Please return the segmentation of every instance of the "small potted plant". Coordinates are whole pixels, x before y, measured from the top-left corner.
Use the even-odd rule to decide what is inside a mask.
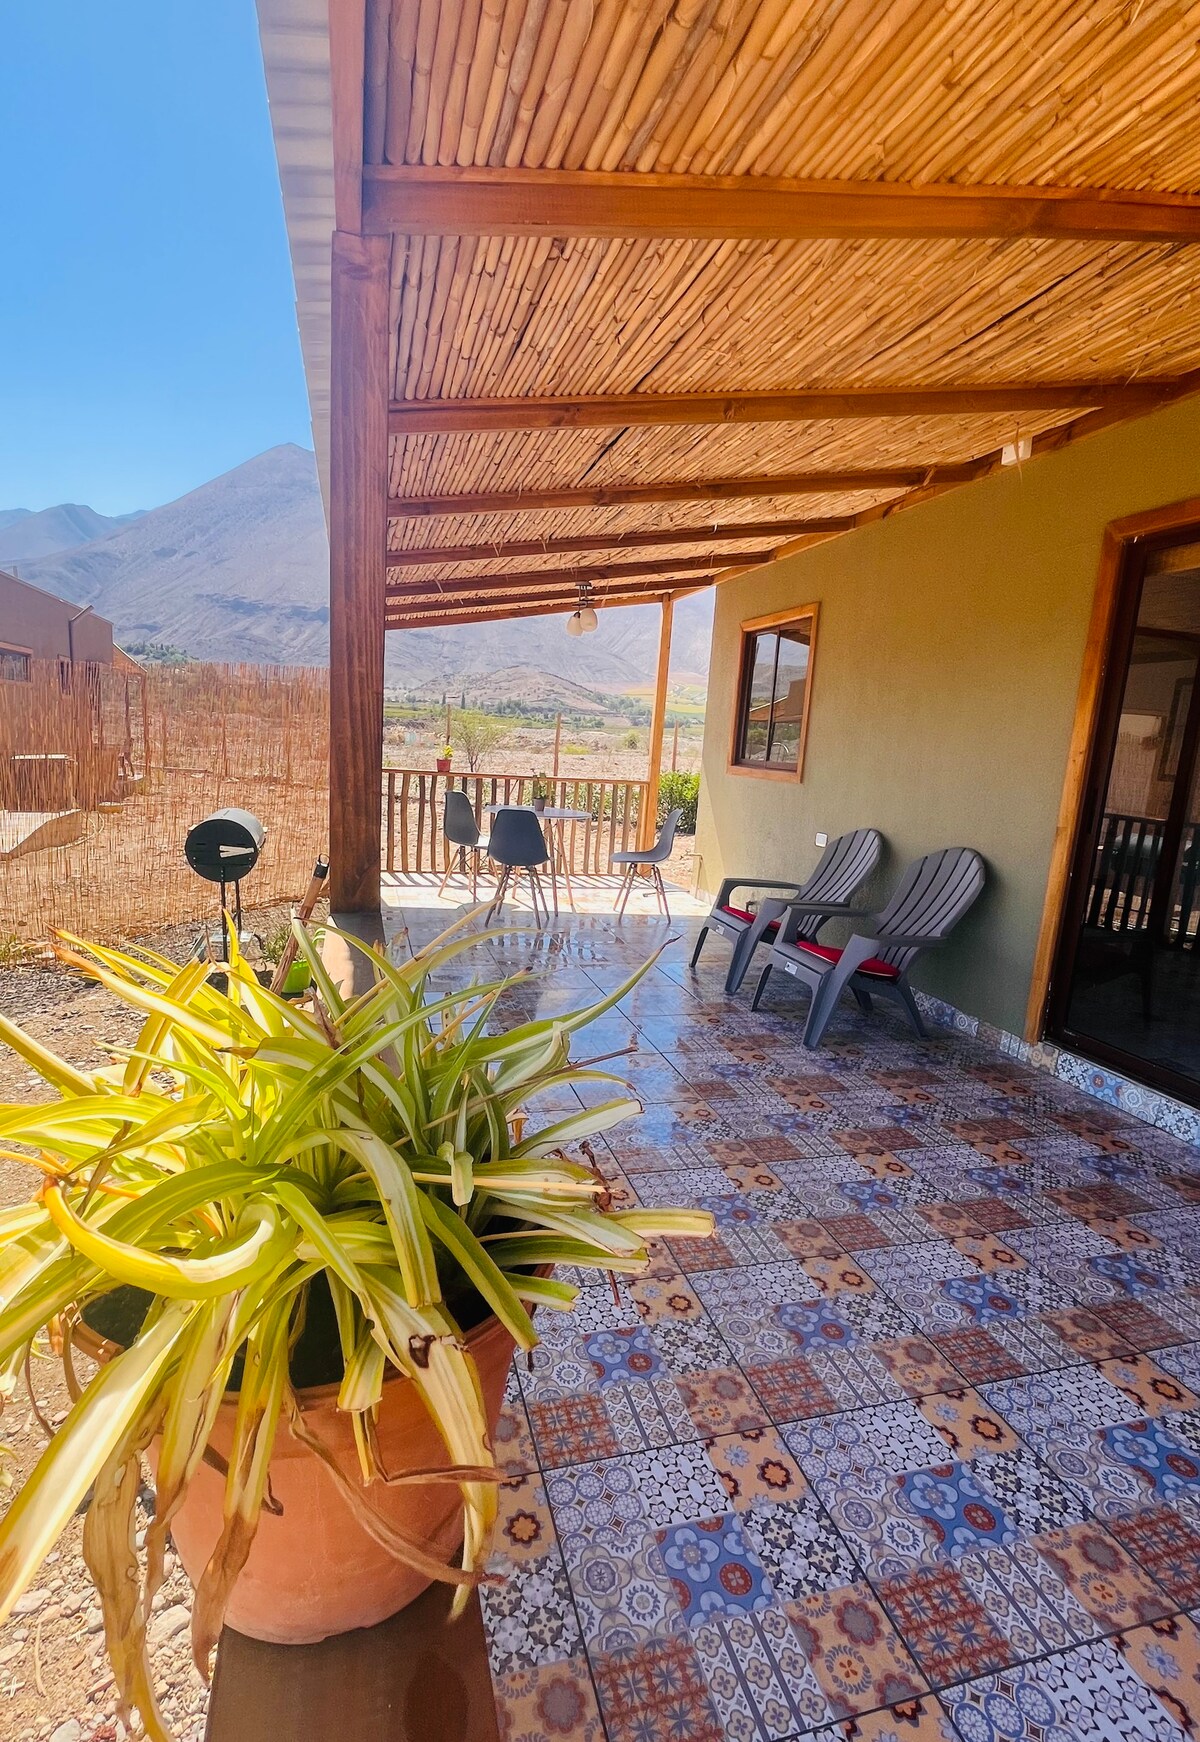
[[[451,773],[453,750],[452,746],[448,741],[442,748],[436,759],[436,771],[441,774],[447,774]]]
[[[531,800],[534,811],[540,814],[545,811],[551,790],[550,779],[544,771],[534,775],[531,788]]]
[[[0,1523],[0,1624],[76,1513],[86,1506],[82,1547],[97,1588],[123,1717],[135,1706],[153,1742],[169,1742],[148,1659],[147,1626],[170,1535],[194,1586],[192,1652],[204,1675],[223,1621],[258,1638],[297,1643],[377,1622],[439,1578],[457,1585],[457,1608],[483,1574],[498,1506],[493,1440],[513,1348],[536,1345],[531,1311],[569,1310],[578,1289],[549,1272],[554,1264],[636,1273],[648,1263],[647,1239],[711,1233],[704,1211],[613,1208],[601,1177],[565,1149],[641,1110],[627,1092],[542,1124],[520,1112],[542,1088],[621,1081],[570,1059],[570,1037],[619,1002],[646,968],[586,1010],[504,1029],[492,1013],[513,977],[438,994],[431,978],[490,933],[449,932],[401,966],[346,936],[370,961],[374,985],[351,1001],[340,994],[302,922],[292,922],[314,986],[305,1006],[264,989],[233,938],[222,988],[205,960],[179,966],[148,952],[126,955],[63,937],[58,954],[145,1016],[136,1044],[98,1072],[81,1071],[0,1016],[0,1036],[40,1075],[54,1099],[0,1108],[0,1143],[20,1143],[45,1180],[35,1201],[0,1210],[0,1399],[10,1392],[44,1331],[62,1351],[74,1404]],[[156,1506],[140,1554],[133,1529],[143,1452],[155,1474]],[[99,1359],[91,1378],[76,1374],[73,1349]]]

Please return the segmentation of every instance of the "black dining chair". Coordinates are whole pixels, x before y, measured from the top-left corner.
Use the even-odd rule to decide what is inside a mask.
[[[639,869],[645,867],[649,869],[654,890],[662,911],[669,921],[670,916],[665,887],[659,866],[670,857],[678,824],[683,814],[683,807],[676,807],[667,814],[653,846],[646,849],[612,853],[610,861],[612,866],[623,866],[623,877],[613,909],[622,918]]]
[[[439,890],[439,896],[443,894],[456,866],[470,879],[472,901],[476,900],[478,891],[478,871],[480,858],[489,855],[489,840],[481,835],[472,805],[464,791],[451,789],[444,794],[443,833],[446,844],[446,869]]]
[[[486,917],[489,921],[503,904],[506,893],[515,890],[523,872],[528,878],[534,915],[541,923],[548,924],[550,915],[538,869],[549,861],[549,852],[538,814],[525,808],[505,807],[496,812],[492,823],[488,846],[489,858],[502,867],[495,895]]]

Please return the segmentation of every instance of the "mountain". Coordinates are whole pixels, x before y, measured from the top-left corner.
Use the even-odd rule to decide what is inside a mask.
[[[326,534],[312,453],[289,443],[270,450],[119,529],[74,550],[21,565],[22,578],[75,601],[90,604],[114,623],[117,639],[166,642],[205,660],[268,663],[319,663],[327,657],[328,569]]]
[[[21,578],[81,604],[91,604],[114,624],[117,640],[165,642],[203,660],[266,663],[323,663],[328,657],[328,547],[314,459],[307,449],[290,444],[275,447],[172,502],[115,525],[85,543],[20,562]],[[598,632],[572,640],[565,635],[565,617],[391,633],[387,639],[387,680],[393,687],[453,687],[456,680],[519,665],[593,688],[611,690],[645,683],[653,677],[660,615],[654,605],[601,612]],[[677,681],[702,679],[707,670],[713,598],[706,592],[680,602],[675,613],[673,675]],[[0,551],[33,517],[14,510],[8,524],[0,512]],[[63,508],[45,514],[92,513]]]
[[[100,538],[141,518],[140,511],[122,516],[105,516],[85,505],[69,503],[34,512],[23,508],[0,511],[0,566],[69,550]]]

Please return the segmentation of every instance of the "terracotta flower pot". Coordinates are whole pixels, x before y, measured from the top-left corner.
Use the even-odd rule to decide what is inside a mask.
[[[437,772],[441,774],[447,774],[451,772],[452,763],[450,758],[437,758],[435,764]]]
[[[234,1587],[226,1614],[227,1623],[240,1633],[272,1643],[304,1644],[377,1623],[414,1601],[432,1581],[386,1551],[363,1529],[317,1456],[295,1439],[284,1420],[279,1427],[270,1467],[270,1492],[283,1510],[277,1515],[264,1509],[246,1565]],[[453,1484],[406,1484],[390,1487],[379,1481],[363,1494],[382,1517],[449,1564],[462,1543],[461,1494]],[[386,1380],[376,1429],[382,1467],[394,1472],[447,1462],[445,1447],[410,1380],[399,1376]],[[170,1528],[176,1549],[193,1586],[198,1582],[221,1530],[225,1480],[210,1465],[201,1462]],[[499,1320],[490,1317],[466,1338],[478,1372],[493,1441],[515,1342]],[[356,1482],[361,1480],[350,1417],[336,1408],[336,1384],[299,1390],[306,1426],[335,1454],[343,1470]],[[224,1458],[231,1447],[237,1400],[225,1398],[208,1444]],[[75,1341],[82,1352],[103,1357],[117,1350],[80,1326]],[[150,1463],[157,1474],[157,1441],[149,1448]]]

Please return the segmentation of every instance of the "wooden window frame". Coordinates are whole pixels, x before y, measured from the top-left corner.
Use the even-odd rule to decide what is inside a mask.
[[[813,602],[743,621],[739,629],[738,668],[735,689],[727,772],[733,775],[789,782],[802,782],[804,772],[818,631],[819,605]],[[747,657],[752,638],[765,631],[810,619],[809,659],[795,768],[740,760],[738,755],[742,719],[750,673]]]

